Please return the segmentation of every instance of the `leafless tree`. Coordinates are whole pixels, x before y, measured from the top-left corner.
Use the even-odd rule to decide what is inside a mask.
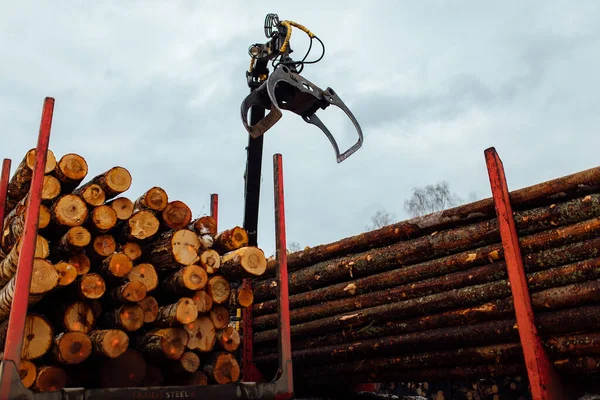
[[[371,225],[365,227],[366,230],[369,231],[377,229],[391,224],[395,222],[396,216],[392,213],[390,213],[383,209],[379,209],[371,218]]]
[[[463,204],[466,201],[450,191],[449,185],[445,180],[434,185],[427,185],[421,188],[413,188],[412,198],[405,200],[404,206],[405,210],[410,216],[415,217],[443,210]],[[468,200],[475,199],[475,194],[471,193]]]
[[[301,250],[301,247],[299,243],[295,241],[294,241],[287,243],[287,252],[290,253],[296,252]]]

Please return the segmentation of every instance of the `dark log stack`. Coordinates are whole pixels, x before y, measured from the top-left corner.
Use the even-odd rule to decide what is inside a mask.
[[[400,223],[288,255],[292,354],[296,385],[373,382],[395,382],[419,388],[419,393],[429,398],[444,398],[443,393],[433,389],[436,382],[497,377],[488,394],[500,396],[518,387],[526,376],[502,245],[493,202],[491,198]],[[538,328],[557,370],[566,375],[594,375],[600,368],[600,203],[600,167],[509,193]],[[269,261],[264,275],[253,282],[253,321],[256,365],[267,375],[275,370],[277,363],[277,316],[275,262]],[[463,391],[475,399],[474,386]]]
[[[89,180],[87,160],[76,154],[66,154],[58,161],[50,151],[46,172],[48,186],[40,215],[37,242],[22,355],[21,374],[23,384],[32,390],[44,392],[58,390],[64,387],[108,388],[141,386],[226,384],[241,379],[240,360],[236,359],[241,337],[230,319],[234,307],[252,306],[252,294],[246,294],[238,304],[229,303],[235,280],[262,275],[266,269],[266,258],[260,249],[248,246],[246,231],[238,227],[217,232],[215,220],[209,216],[193,219],[191,210],[183,201],[169,199],[166,190],[155,186],[135,198],[127,198],[124,193],[131,187],[132,177],[126,168],[116,166]],[[15,286],[15,276],[22,243],[23,226],[35,152],[30,150],[11,179],[7,211],[0,243],[0,346],[4,346]]]

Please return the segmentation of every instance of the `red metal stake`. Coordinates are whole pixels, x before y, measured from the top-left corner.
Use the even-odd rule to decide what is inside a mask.
[[[293,394],[293,376],[291,352],[291,335],[290,320],[289,297],[289,288],[287,262],[286,228],[285,219],[284,196],[283,167],[281,154],[275,154],[273,158],[274,170],[275,206],[276,251],[277,267],[277,287],[278,309],[279,317],[278,322],[279,344],[279,375],[278,379],[282,386],[283,391],[278,394],[277,399],[283,399],[290,398]]]
[[[560,379],[553,366],[544,348],[536,328],[534,318],[527,281],[523,266],[518,236],[515,225],[511,203],[503,165],[495,149],[492,147],[485,150],[485,156],[501,237],[505,260],[515,308],[516,319],[528,374],[533,400],[567,399]]]
[[[217,224],[217,228],[218,226],[218,194],[211,194],[211,198],[210,215],[215,221]]]
[[[54,106],[54,98],[46,97],[44,102],[36,152],[35,163],[27,204],[22,246],[19,256],[18,267],[16,271],[14,297],[11,308],[4,351],[4,360],[13,362],[17,372],[20,365],[25,323],[28,307],[28,303],[35,250],[42,191]],[[6,368],[2,377],[2,385],[0,389],[0,399],[7,399],[10,391],[11,373],[13,372],[10,368]]]
[[[4,226],[3,226],[5,214],[5,210],[7,197],[7,192],[10,175],[11,159],[3,159],[2,170],[0,180],[0,232],[4,232]]]

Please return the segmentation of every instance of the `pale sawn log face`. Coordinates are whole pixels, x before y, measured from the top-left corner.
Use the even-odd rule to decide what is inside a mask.
[[[166,208],[169,201],[168,195],[165,190],[159,187],[152,187],[147,191],[135,200],[134,205],[135,209],[143,210],[144,209],[150,210],[158,212],[162,212]]]

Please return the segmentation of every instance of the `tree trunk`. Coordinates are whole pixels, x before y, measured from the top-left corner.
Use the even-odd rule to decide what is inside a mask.
[[[148,210],[156,212],[160,212],[164,210],[167,206],[168,202],[168,196],[165,190],[159,187],[152,187],[135,200],[134,205],[135,210]]]
[[[140,245],[136,242],[127,242],[123,244],[118,244],[117,249],[118,253],[119,252],[125,253],[132,261],[135,261],[139,259],[142,255],[142,250]]]
[[[206,288],[206,293],[211,297],[213,304],[223,304],[229,300],[231,289],[229,281],[222,276],[218,275],[213,275],[208,281]]]
[[[93,208],[85,225],[92,231],[98,234],[108,233],[117,223],[117,214],[111,206],[105,205],[101,205]]]
[[[203,289],[206,285],[208,280],[208,276],[205,270],[200,266],[192,264],[181,268],[167,276],[162,282],[162,291],[168,294],[175,295],[187,296],[198,290]]]
[[[106,195],[103,189],[99,185],[95,184],[90,184],[77,188],[72,191],[72,194],[79,196],[88,206],[92,207],[96,207],[104,204],[106,199]]]
[[[33,174],[33,170],[35,166],[36,149],[30,149],[17,167],[13,175],[8,183],[6,203],[5,206],[5,213],[7,214],[16,207],[19,202],[26,196],[29,191]],[[51,173],[56,167],[56,159],[52,150],[47,150],[46,163],[44,173],[47,174]]]
[[[116,215],[117,221],[127,221],[133,215],[134,209],[134,205],[132,201],[128,198],[122,196],[107,202],[106,205],[112,208]]]
[[[79,187],[84,189],[91,184],[96,184],[100,186],[105,193],[105,201],[109,200],[126,191],[130,188],[132,180],[131,176],[128,170],[122,167],[116,166],[93,178],[87,183]]]
[[[61,182],[62,190],[62,194],[71,193],[83,180],[87,176],[88,170],[88,165],[84,157],[73,153],[69,153],[62,156],[52,174]]]
[[[122,231],[123,238],[127,241],[143,241],[149,239],[157,233],[159,229],[160,223],[156,216],[151,211],[144,210],[134,212],[130,218],[125,222]]]
[[[195,350],[206,353],[212,351],[216,342],[216,332],[215,325],[209,317],[204,315],[199,317],[191,323],[184,326],[183,327],[187,332],[189,336],[189,340],[186,347],[190,350]]]
[[[81,332],[67,332],[58,334],[54,341],[53,356],[55,361],[61,364],[78,364],[86,360],[92,354],[92,342],[89,336]]]
[[[63,287],[69,286],[76,281],[78,275],[77,273],[77,269],[72,265],[67,262],[60,261],[54,265],[56,270],[59,275],[59,279],[58,286]]]
[[[241,280],[245,278],[254,278],[262,275],[265,271],[267,262],[263,251],[256,247],[242,247],[242,248],[226,253],[222,258],[219,273],[229,280],[234,281]]]
[[[184,202],[177,200],[173,201],[170,201],[162,211],[160,215],[161,217],[161,222],[163,229],[168,230],[179,229],[187,227],[191,223],[192,217],[191,209]]]
[[[199,314],[204,314],[208,313],[211,309],[213,305],[213,301],[210,295],[204,290],[198,290],[193,294],[192,298],[194,301]]]
[[[510,286],[507,280],[498,281],[418,298],[389,303],[349,313],[336,315],[290,326],[292,336],[307,334],[317,334],[335,330],[349,326],[357,327],[366,324],[398,319],[439,312],[457,307],[472,306],[486,302],[511,296]],[[600,281],[595,280],[583,283],[579,283],[599,274],[600,257],[572,265],[534,273],[528,276],[528,284],[530,291],[535,292],[554,287],[561,287],[560,291],[555,292],[556,297],[553,301],[565,297],[565,293],[571,290],[589,288],[588,298],[595,299],[600,293],[596,293],[595,286],[600,287]],[[580,268],[590,272],[574,273]],[[277,330],[269,330],[271,334]]]
[[[390,246],[317,264],[289,274],[289,289],[291,294],[303,292],[365,276],[431,260],[435,262],[435,258],[444,257],[445,261],[456,260],[445,258],[460,252],[466,252],[469,259],[481,263],[487,258],[498,259],[503,255],[496,221],[484,222],[489,225],[483,228],[478,224],[454,230],[441,232],[434,235],[403,242]],[[600,218],[593,218],[566,226],[543,231],[533,235],[522,237],[518,240],[524,253],[531,253],[530,247],[540,250],[576,242],[598,236],[600,228]],[[253,283],[255,299],[262,301],[274,296],[273,289],[276,282],[273,278]],[[477,250],[475,249],[497,242],[497,245]],[[528,227],[533,228],[535,224],[531,216]]]
[[[232,354],[228,353],[215,353],[212,357],[204,366],[204,371],[210,379],[218,384],[226,384],[234,382],[237,382],[241,375],[241,371],[238,362]]]
[[[322,298],[320,303],[301,308],[295,308],[290,311],[290,318],[292,324],[325,317],[350,311],[374,306],[398,300],[405,300],[489,282],[507,278],[505,262],[499,262],[419,281],[412,282],[391,288],[382,290],[372,287],[361,286],[361,294],[356,295],[357,287],[356,283],[351,283],[345,287],[350,289],[345,298],[328,301],[331,295],[323,294]],[[526,273],[534,272],[578,261],[584,258],[600,256],[600,237],[592,240],[536,253],[524,259],[524,266]],[[255,328],[262,330],[277,326],[277,314],[272,314],[256,316],[254,320]],[[573,265],[574,268],[584,268],[576,272],[582,274],[591,273],[594,265],[586,262]],[[397,276],[389,279],[394,280],[402,279],[402,275],[407,276],[405,269],[396,270]],[[315,297],[309,292],[311,297]],[[569,271],[573,268],[564,270]]]
[[[38,373],[33,388],[36,392],[54,392],[59,391],[65,388],[67,384],[67,374],[63,368],[56,366],[39,366]]]
[[[432,351],[498,344],[519,341],[519,332],[513,315],[509,319],[483,322],[475,324],[452,326],[392,336],[379,336],[364,340],[354,341],[350,340],[336,345],[324,346],[294,350],[292,355],[296,368],[312,368],[319,371],[318,364],[331,366],[331,363],[343,362],[350,369],[359,367],[355,364],[369,364],[368,358],[384,356],[394,356],[400,354],[417,354]],[[536,326],[542,335],[559,335],[571,333],[576,325],[578,331],[596,330],[600,324],[600,305],[594,305],[571,309],[541,313],[536,316]],[[277,353],[256,356],[255,361],[259,366],[268,362],[272,364],[277,361]],[[407,365],[407,368],[416,368],[420,365]]]
[[[288,256],[288,270],[292,271],[321,262],[353,253],[363,252],[371,249],[384,247],[401,241],[413,239],[436,232],[478,222],[483,220],[496,218],[493,197],[481,200],[438,212],[389,225],[382,228],[293,253]],[[600,166],[510,192],[510,199],[513,210],[518,212],[529,208],[550,205],[556,202],[562,202],[597,191],[600,187]],[[275,276],[276,262],[271,260],[268,264],[266,274]]]
[[[219,254],[223,254],[248,246],[248,235],[245,229],[238,226],[224,231],[217,234],[214,240],[213,249],[219,253]]]
[[[248,308],[248,307],[252,306],[254,298],[253,293],[250,282],[245,280],[236,290],[237,291],[236,296],[236,300],[238,305],[244,308]]]
[[[185,329],[178,327],[170,327],[172,328],[153,329],[138,338],[135,343],[135,348],[152,359],[167,359],[176,360],[180,358],[185,351],[189,336]]]
[[[0,287],[4,287],[15,276],[18,265],[21,247],[22,247],[22,241],[18,239],[17,243],[0,263]],[[35,252],[34,257],[42,259],[48,257],[50,253],[48,240],[37,234]]]
[[[125,304],[117,308],[105,311],[99,324],[99,329],[120,329],[128,332],[132,332],[136,331],[142,327],[144,323],[144,311],[140,305],[136,304]]]
[[[58,241],[54,250],[62,255],[70,255],[80,253],[90,244],[92,236],[89,230],[82,226],[76,226],[69,229]]]
[[[236,351],[241,343],[241,339],[238,331],[232,326],[227,326],[227,327],[217,332],[217,338],[220,345],[224,350],[232,353]]]
[[[119,357],[126,352],[129,346],[129,336],[123,330],[115,329],[107,329],[105,330],[95,330],[89,333],[90,338],[93,346],[93,350],[94,354],[104,357],[113,359]]]
[[[146,296],[145,298],[138,302],[138,305],[141,306],[144,312],[144,323],[147,324],[153,323],[157,319],[159,306],[157,300],[152,296]]]
[[[141,263],[134,266],[127,275],[127,279],[130,281],[138,281],[144,284],[148,293],[156,289],[158,286],[159,279],[155,269],[151,264],[145,263]]]
[[[156,326],[165,327],[175,327],[191,323],[198,317],[198,312],[194,302],[191,298],[185,297],[181,297],[177,302],[163,306],[159,306],[157,318],[155,322]]]
[[[21,356],[22,360],[35,360],[40,358],[47,354],[51,349],[53,341],[53,330],[52,326],[46,317],[36,314],[28,313],[25,318],[24,332]],[[8,319],[0,325],[0,348],[5,349],[6,339],[8,329]]]
[[[2,236],[2,248],[6,254],[7,253],[10,252],[23,235],[25,226],[25,220],[26,214],[21,213],[8,221]],[[42,211],[43,209],[48,210],[45,206],[40,208],[40,217],[38,220],[38,225],[43,219],[47,219],[46,226],[49,222],[49,214],[46,214]],[[38,236],[40,236],[42,228],[38,227]]]
[[[217,274],[221,264],[221,257],[215,250],[209,249],[201,252],[200,254],[200,258],[198,262],[206,271],[209,275]]]
[[[171,270],[176,269],[182,266],[192,265],[199,260],[198,253],[200,247],[200,243],[197,236],[194,232],[187,229],[175,229],[164,233],[153,243],[151,249],[148,250],[148,261],[156,268],[162,270]]]

